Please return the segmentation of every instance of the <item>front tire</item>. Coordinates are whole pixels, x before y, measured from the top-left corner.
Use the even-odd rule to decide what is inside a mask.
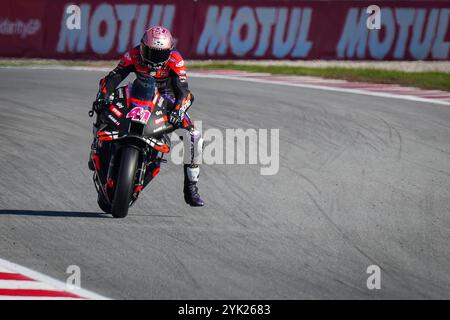
[[[117,184],[115,190],[111,208],[111,213],[114,218],[123,218],[127,216],[128,211],[132,193],[134,185],[135,176],[139,155],[139,151],[134,148],[129,147],[122,150],[122,155],[117,180]]]

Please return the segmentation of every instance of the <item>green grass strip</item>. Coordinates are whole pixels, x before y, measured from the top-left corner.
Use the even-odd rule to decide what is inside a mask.
[[[280,65],[249,65],[230,63],[199,63],[192,60],[192,64],[188,64],[188,68],[193,70],[218,69],[238,70],[243,71],[269,73],[276,75],[289,75],[312,76],[335,79],[342,79],[350,81],[355,81],[386,84],[397,84],[407,86],[417,87],[425,89],[432,89],[450,91],[450,73],[442,72],[410,72],[391,70],[364,68],[324,67],[311,67]],[[114,60],[92,61],[58,60],[42,59],[0,59],[0,67],[4,67],[17,66],[17,67],[47,65],[80,66],[105,67],[114,68],[118,62]]]

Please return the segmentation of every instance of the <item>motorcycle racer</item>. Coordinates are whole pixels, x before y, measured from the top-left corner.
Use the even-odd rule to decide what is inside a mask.
[[[144,34],[139,45],[124,54],[119,63],[106,77],[100,80],[100,88],[97,98],[112,101],[116,87],[133,71],[138,76],[150,76],[155,79],[158,90],[168,103],[170,114],[169,120],[175,127],[185,129],[189,132],[190,140],[190,163],[184,163],[184,186],[183,190],[186,203],[192,206],[203,206],[204,202],[199,194],[197,185],[199,178],[200,169],[198,160],[203,142],[200,131],[195,128],[193,123],[186,111],[193,103],[194,97],[189,89],[187,81],[187,72],[184,60],[179,52],[174,50],[174,41],[169,30],[161,26],[155,26],[148,29]],[[94,123],[94,141],[91,148],[91,154],[97,153],[97,142],[95,138],[98,126]],[[92,171],[94,167],[90,159],[89,167]]]

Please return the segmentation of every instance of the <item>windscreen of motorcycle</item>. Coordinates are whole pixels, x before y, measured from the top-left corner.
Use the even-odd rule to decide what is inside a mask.
[[[131,98],[143,101],[152,101],[157,93],[156,83],[153,77],[149,76],[141,75],[139,74],[134,81],[130,84],[131,88],[130,92]]]

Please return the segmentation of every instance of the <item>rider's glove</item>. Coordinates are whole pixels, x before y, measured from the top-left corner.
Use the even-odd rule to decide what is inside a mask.
[[[99,91],[97,95],[97,100],[102,99],[108,101],[110,104],[114,99],[114,86],[113,88],[111,82],[107,82],[106,79],[102,79],[100,82],[100,86]]]
[[[174,109],[176,110],[171,111],[169,115],[169,122],[175,126],[177,127],[181,126],[183,118],[184,118],[184,113],[182,110],[178,110]]]
[[[112,103],[115,97],[115,96],[114,92],[110,94],[106,97],[106,101],[109,101],[107,102]]]
[[[189,91],[188,93],[181,101],[181,103],[179,102],[175,104],[175,106],[174,110],[170,113],[169,122],[176,126],[181,126],[182,121],[184,117],[185,113],[190,107],[193,101],[193,96]]]
[[[101,99],[96,99],[93,103],[93,109],[97,114],[101,114],[104,111],[106,102],[105,100],[100,98]]]
[[[104,93],[101,89],[97,94],[96,100],[100,100],[105,101],[110,103],[114,100],[115,96],[114,92],[110,93]]]

